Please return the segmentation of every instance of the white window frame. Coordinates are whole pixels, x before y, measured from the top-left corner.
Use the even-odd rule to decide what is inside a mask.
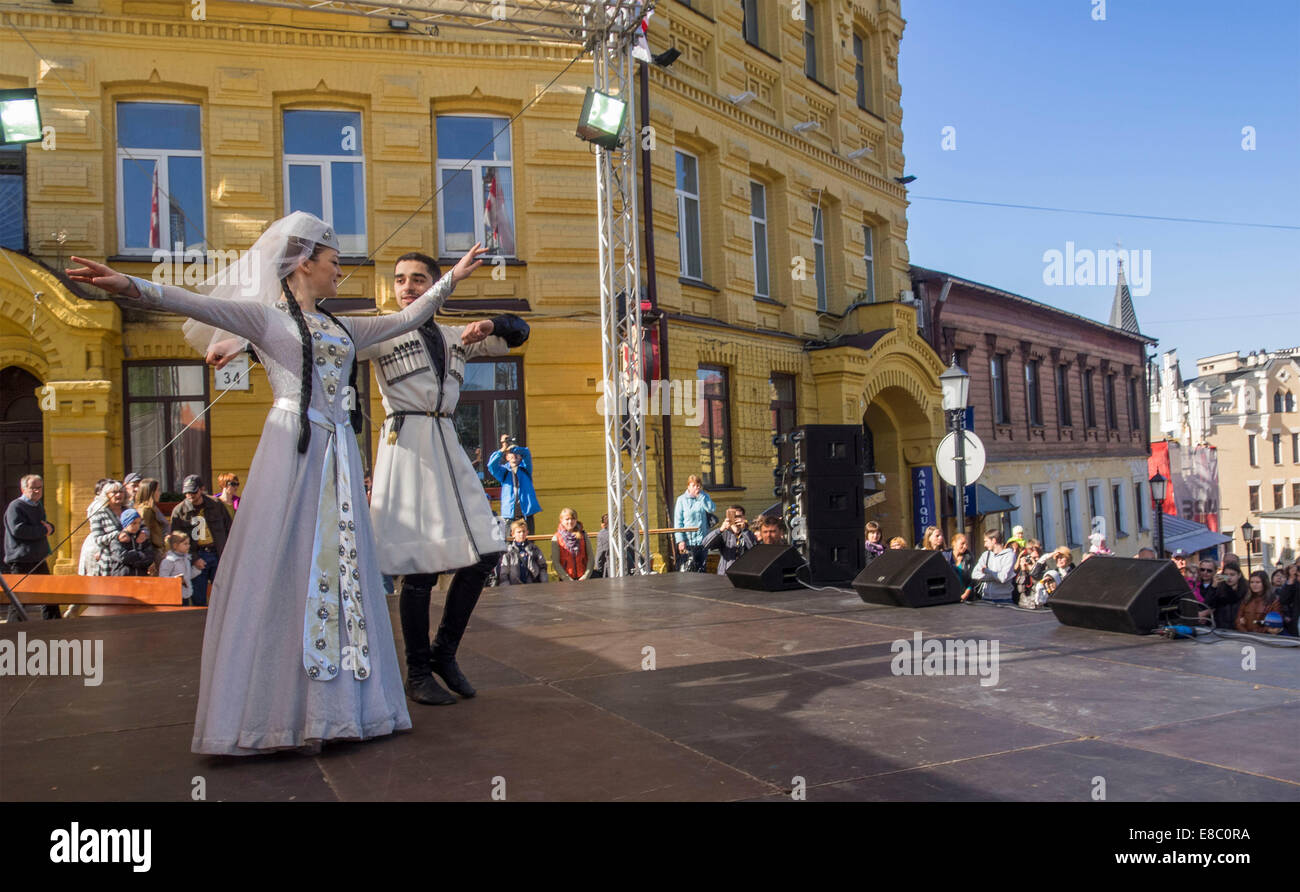
[[[814,276],[817,293],[817,311],[822,313],[829,312],[828,289],[824,273],[825,259],[825,227],[824,212],[818,205],[812,205],[813,217],[812,240],[814,259]],[[818,235],[819,230],[822,234]]]
[[[771,264],[769,246],[767,235],[768,230],[766,185],[758,181],[750,180],[751,206],[750,218],[753,247],[752,255],[754,278],[754,296],[770,300],[771,284]],[[755,189],[760,191],[762,198],[762,216],[756,215],[753,198]],[[760,270],[759,247],[760,243],[762,247],[763,272],[768,287],[760,289]]]
[[[1086,481],[1088,504],[1087,527],[1091,536],[1092,524],[1092,519],[1098,516],[1102,517],[1107,529],[1107,536],[1108,542],[1114,538],[1109,530],[1110,520],[1106,512],[1106,481],[1093,478]],[[1097,496],[1096,500],[1099,511],[1094,511],[1094,492]]]
[[[1127,518],[1124,506],[1125,502],[1123,487],[1125,482],[1123,478],[1111,478],[1110,483],[1113,520],[1118,527],[1114,534],[1114,539],[1127,538],[1131,535],[1126,523]],[[1118,493],[1115,491],[1118,486]]]
[[[462,171],[471,178],[472,198],[474,209],[474,228],[472,237],[476,243],[481,241],[486,226],[484,202],[482,167],[507,168],[511,171],[512,192],[517,199],[518,191],[513,166],[515,152],[513,129],[509,118],[497,115],[464,113],[458,112],[435,116],[433,124],[435,137],[437,132],[437,117],[482,118],[507,123],[505,136],[511,147],[511,159],[503,161],[495,160],[443,159],[439,146],[435,167],[435,188],[437,192],[438,241],[439,257],[452,256],[445,247],[447,239],[445,230],[444,191],[441,187],[444,170]],[[517,258],[519,245],[516,210],[516,199],[512,199],[510,209],[510,226],[515,235],[516,254],[488,254],[482,256],[490,258],[500,257]]]
[[[866,285],[866,301],[873,304],[876,300],[874,262],[874,228],[865,222],[863,226],[864,244],[864,251],[863,258],[865,267]]]
[[[1043,519],[1042,530],[1043,535],[1040,539],[1043,543],[1045,549],[1055,548],[1056,530],[1052,516],[1051,493],[1050,487],[1046,485],[1033,485],[1031,489],[1031,514],[1035,519],[1035,531],[1036,537],[1038,532],[1034,507],[1034,498],[1042,496],[1042,515]]]
[[[1282,437],[1281,432],[1271,432],[1270,439],[1272,440],[1274,464],[1279,465],[1283,464],[1283,457]]]
[[[1078,519],[1077,510],[1074,503],[1077,502],[1077,491],[1078,487],[1076,483],[1061,485],[1062,513],[1062,535],[1066,545],[1072,548],[1081,546],[1083,541],[1074,539],[1077,533],[1074,524]]]
[[[359,163],[361,167],[361,182],[362,220],[365,230],[360,234],[346,234],[336,232],[342,255],[364,255],[368,253],[369,212],[366,187],[365,143],[361,142],[362,152],[356,155],[330,155],[290,154],[284,151],[285,137],[283,130],[285,124],[284,113],[289,111],[322,112],[344,112],[358,115],[358,139],[361,139],[362,111],[350,108],[313,107],[281,109],[281,134],[283,205],[287,215],[291,206],[290,195],[290,166],[317,166],[321,179],[323,220],[334,226],[332,178],[332,166],[333,162]]]
[[[1248,462],[1251,467],[1258,467],[1258,459],[1257,434],[1248,434]]]
[[[116,190],[116,217],[119,254],[125,256],[140,256],[152,258],[161,252],[174,256],[174,241],[170,232],[170,213],[163,213],[163,204],[170,196],[169,170],[166,161],[168,157],[196,157],[200,159],[200,174],[206,178],[203,162],[203,149],[191,150],[124,148],[119,141],[116,151],[114,175]],[[122,175],[123,161],[153,161],[157,172],[160,204],[159,211],[159,248],[127,247],[124,243],[126,230],[125,209],[125,191]],[[180,106],[196,106],[199,112],[200,142],[203,134],[203,107],[201,103],[160,99],[116,100],[113,108],[115,129],[116,127],[118,106],[136,104],[170,104]],[[204,198],[198,230],[206,234],[206,184],[201,182],[200,193]]]
[[[677,186],[677,165],[682,158],[690,159],[695,165],[697,189],[702,188],[699,159],[697,155],[675,148],[674,184],[677,208],[679,252],[679,267],[681,277],[694,281],[703,282],[703,231],[701,219],[701,198],[698,192],[692,193]],[[688,200],[694,200],[695,204],[694,210],[696,226],[696,230],[700,235],[700,242],[696,247],[698,255],[699,268],[694,274],[690,271],[687,237],[688,228],[685,224]]]
[[[1132,480],[1137,520],[1138,532],[1149,531],[1148,510],[1149,493],[1144,495],[1143,490],[1146,480],[1137,476]]]
[[[1016,509],[1010,512],[1010,523],[1013,528],[1016,525],[1022,525],[1020,518],[1021,509],[1020,490],[1020,486],[999,486],[997,490],[998,495],[1017,505]]]

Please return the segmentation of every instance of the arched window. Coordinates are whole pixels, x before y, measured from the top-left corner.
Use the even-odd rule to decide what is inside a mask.
[[[1273,413],[1281,413],[1283,410],[1283,394],[1279,391],[1275,391],[1273,395]]]
[[[1285,412],[1294,412],[1296,409],[1295,395],[1288,391],[1285,396]]]

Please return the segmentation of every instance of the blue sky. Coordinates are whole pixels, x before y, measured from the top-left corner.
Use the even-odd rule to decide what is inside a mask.
[[[908,243],[912,262],[1008,290],[1105,322],[1109,318],[1114,286],[1045,284],[1045,251],[1114,249],[1150,251],[1149,294],[1133,297],[1142,332],[1159,339],[1159,351],[1177,348],[1185,376],[1198,356],[1300,345],[1300,231],[1155,221],[964,205],[928,200],[924,196],[1124,213],[1300,226],[1300,0],[1245,0],[1237,4],[1190,0],[1105,0],[1105,21],[1093,20],[1097,0],[902,0],[906,27],[900,50],[904,140],[910,196]],[[1254,127],[1255,150],[1243,150],[1243,127]],[[943,149],[944,127],[954,127],[955,149]]]

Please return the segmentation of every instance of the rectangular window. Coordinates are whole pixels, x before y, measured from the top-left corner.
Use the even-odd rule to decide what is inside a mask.
[[[991,360],[991,387],[993,402],[993,416],[996,424],[1010,424],[1008,384],[1006,377],[1006,354],[994,354]]]
[[[770,298],[769,274],[770,270],[767,235],[766,190],[763,184],[751,181],[750,185],[751,201],[751,212],[750,217],[753,248],[753,264],[755,297]]]
[[[1117,482],[1112,482],[1111,488],[1114,529],[1114,537],[1124,537],[1128,535],[1123,522],[1123,513],[1122,484]]]
[[[486,487],[498,487],[498,483],[487,470],[487,460],[499,447],[500,435],[507,434],[514,437],[519,445],[526,445],[525,407],[521,356],[470,360],[465,365],[465,379],[453,421],[459,441],[469,457],[477,475]]]
[[[1250,485],[1248,490],[1249,500],[1249,511],[1254,514],[1260,510],[1260,485]]]
[[[367,253],[364,160],[361,133],[361,116],[359,112],[328,110],[286,110],[283,115],[285,212],[304,211],[314,214],[334,226],[342,254],[363,255]]]
[[[1129,426],[1131,431],[1135,431],[1140,430],[1140,422],[1137,393],[1138,391],[1136,378],[1130,377],[1127,382],[1128,386],[1128,410]]]
[[[1294,482],[1291,484],[1292,496],[1292,506],[1300,506],[1300,482]]]
[[[1029,422],[1031,426],[1042,426],[1040,375],[1040,360],[1034,359],[1025,364]]]
[[[1135,498],[1135,516],[1137,520],[1137,526],[1139,531],[1145,531],[1149,528],[1148,524],[1146,508],[1146,500],[1144,497],[1143,487],[1144,481],[1139,479],[1133,481],[1134,494]]]
[[[1039,542],[1043,543],[1045,548],[1048,547],[1048,520],[1046,510],[1046,492],[1036,491],[1032,494],[1035,535]]]
[[[1056,368],[1056,390],[1059,424],[1063,427],[1072,427],[1072,419],[1068,386],[1068,364],[1059,364]]]
[[[1292,433],[1291,435],[1292,457],[1293,463],[1300,463],[1300,433]]]
[[[1104,522],[1104,508],[1102,501],[1101,486],[1091,485],[1088,488],[1089,520],[1090,528],[1097,518],[1102,518]]]
[[[869,303],[875,303],[874,258],[874,231],[870,226],[863,224],[864,246],[864,260],[866,283],[866,291],[865,300]]]
[[[823,215],[820,207],[813,206],[813,215],[814,274],[817,291],[817,312],[828,312],[827,280],[828,276],[825,266],[825,252],[823,222]]]
[[[1062,499],[1063,505],[1062,509],[1063,531],[1065,535],[1066,544],[1072,547],[1076,547],[1080,544],[1077,536],[1075,498],[1075,489],[1071,488],[1062,488]]]
[[[1284,507],[1284,494],[1285,484],[1275,484],[1272,486],[1273,502],[1273,509],[1280,509]]]
[[[1273,457],[1274,464],[1282,464],[1282,446],[1280,433],[1275,433],[1272,435]]]
[[[158,102],[119,102],[116,107],[117,135],[117,216],[119,253],[152,255],[155,250],[197,249],[204,244],[205,194],[199,105]]]
[[[1094,377],[1094,370],[1088,369],[1084,371],[1083,380],[1084,422],[1086,428],[1096,428],[1094,389],[1093,383]]]
[[[1254,467],[1258,466],[1257,442],[1255,434],[1248,434],[1248,458],[1250,466]]]
[[[1105,382],[1104,402],[1108,429],[1113,430],[1118,430],[1118,423],[1117,410],[1115,398],[1115,374],[1109,374],[1105,376]]]
[[[700,366],[697,372],[698,380],[702,382],[705,410],[702,424],[700,429],[702,478],[705,486],[731,486],[731,473],[727,371],[723,368],[712,366]]]
[[[163,491],[179,494],[184,477],[197,473],[206,481],[211,482],[209,416],[203,414],[209,398],[207,369],[202,361],[142,361],[124,363],[123,372],[126,388],[124,404],[125,423],[124,466],[145,476],[158,479]]]
[[[439,247],[440,256],[458,256],[471,248],[475,242],[481,242],[492,256],[517,257],[515,233],[511,132],[507,118],[459,116],[438,116],[436,120]]]
[[[773,436],[790,433],[795,427],[797,414],[795,376],[791,374],[773,373],[769,377],[771,428]],[[772,462],[774,468],[780,463],[790,460],[793,456],[792,444],[785,444],[774,449]]]
[[[815,9],[812,3],[805,1],[804,6],[805,19],[804,30],[805,67],[806,76],[815,80],[818,78],[817,52],[816,42]]]
[[[700,193],[697,157],[677,150],[676,155],[676,190],[680,273],[683,278],[702,280],[702,246],[700,216]]]
[[[27,251],[26,225],[27,215],[25,182],[26,164],[25,144],[0,146],[0,247],[21,253]]]
[[[856,102],[859,109],[868,110],[868,88],[865,61],[866,39],[855,32],[853,40],[854,71],[856,90]]]
[[[756,47],[760,46],[760,34],[759,5],[758,0],[741,0],[743,23],[743,32],[745,40],[750,44]]]

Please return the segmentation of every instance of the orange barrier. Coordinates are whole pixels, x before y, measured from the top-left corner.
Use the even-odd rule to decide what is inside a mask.
[[[112,577],[68,575],[29,575],[25,579],[20,575],[5,575],[4,580],[24,605],[88,605],[93,608],[88,614],[102,615],[206,609],[182,605],[182,580],[178,577],[165,578],[147,577]]]

